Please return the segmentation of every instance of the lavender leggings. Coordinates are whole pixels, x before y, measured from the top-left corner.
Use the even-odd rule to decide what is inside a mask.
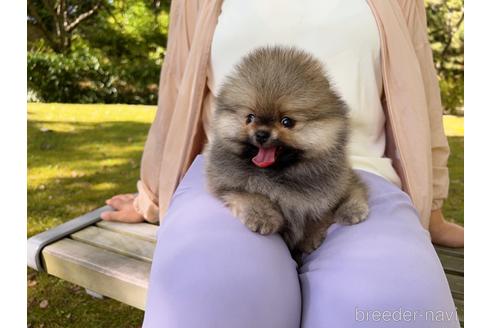
[[[298,269],[280,235],[263,236],[251,232],[232,216],[226,208],[206,191],[203,170],[203,158],[198,156],[176,192],[169,210],[160,228],[151,273],[144,323],[144,327],[185,328],[209,327],[220,328],[258,328],[321,327],[325,328],[368,327],[459,327],[453,302],[443,270],[430,241],[428,232],[421,227],[415,210],[406,194],[382,178],[364,171],[357,171],[370,189],[370,216],[365,222],[352,226],[332,225],[322,246],[305,258],[302,266]]]

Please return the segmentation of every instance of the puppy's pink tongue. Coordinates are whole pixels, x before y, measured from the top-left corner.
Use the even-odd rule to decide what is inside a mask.
[[[257,155],[252,159],[253,163],[259,167],[264,168],[265,168],[273,164],[274,164],[275,160],[276,151],[276,147],[272,147],[268,148],[259,147],[259,150]]]

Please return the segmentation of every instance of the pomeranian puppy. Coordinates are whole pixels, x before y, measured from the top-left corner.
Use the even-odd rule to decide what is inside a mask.
[[[368,214],[368,199],[366,187],[350,167],[347,156],[347,145],[349,134],[349,124],[346,105],[332,88],[322,64],[310,54],[296,48],[275,46],[258,48],[243,58],[219,89],[212,124],[212,135],[205,150],[207,183],[210,191],[225,203],[246,227],[261,234],[280,233],[291,251],[310,253],[322,244],[328,227],[334,222],[346,225],[355,224],[364,220]]]

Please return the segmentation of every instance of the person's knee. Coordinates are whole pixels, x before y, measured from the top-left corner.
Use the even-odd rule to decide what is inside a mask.
[[[347,313],[352,312],[352,318],[357,322],[367,322],[369,327],[376,326],[378,327],[383,324],[396,327],[404,324],[410,327],[457,327],[457,316],[447,282],[442,269],[435,264],[433,260],[423,256],[420,265],[410,268],[393,259],[394,266],[385,268],[384,272],[372,270],[365,275],[364,274],[354,277],[357,281],[357,285],[347,288],[343,297],[339,298],[344,308],[348,309]],[[432,257],[429,253],[427,257]]]
[[[378,247],[374,244],[371,249],[354,251],[348,250],[346,254],[339,257],[331,256],[330,260],[339,264],[329,266],[322,260],[317,271],[305,271],[301,276],[303,292],[303,327],[348,326],[359,324],[369,327],[378,327],[382,325],[397,327],[402,324],[412,327],[438,327],[456,327],[456,315],[452,299],[443,270],[430,243],[418,243],[413,238],[414,243],[407,243],[403,240],[391,242],[391,247]],[[432,321],[432,314],[436,317],[441,314],[445,316],[447,322]]]
[[[165,299],[166,312],[180,322],[182,327],[298,327],[300,322],[300,289],[295,266],[280,238],[273,237],[251,236],[252,240],[235,243],[224,237],[216,234],[215,237],[206,234],[192,238],[184,237],[180,243],[173,243],[172,248],[162,252],[160,260],[154,263],[151,289],[160,289],[161,297]]]

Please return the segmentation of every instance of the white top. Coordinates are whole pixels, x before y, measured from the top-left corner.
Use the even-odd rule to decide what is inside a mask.
[[[296,46],[311,53],[324,64],[336,91],[348,105],[352,131],[349,147],[350,160],[353,168],[368,171],[383,177],[399,186],[401,182],[391,163],[391,159],[384,157],[385,143],[385,118],[380,99],[383,91],[380,57],[380,44],[378,28],[370,8],[365,0],[310,0],[306,1],[292,0],[224,0],[212,43],[211,54],[211,62],[215,85],[211,88],[214,95],[225,78],[245,54],[258,47],[272,45]]]

